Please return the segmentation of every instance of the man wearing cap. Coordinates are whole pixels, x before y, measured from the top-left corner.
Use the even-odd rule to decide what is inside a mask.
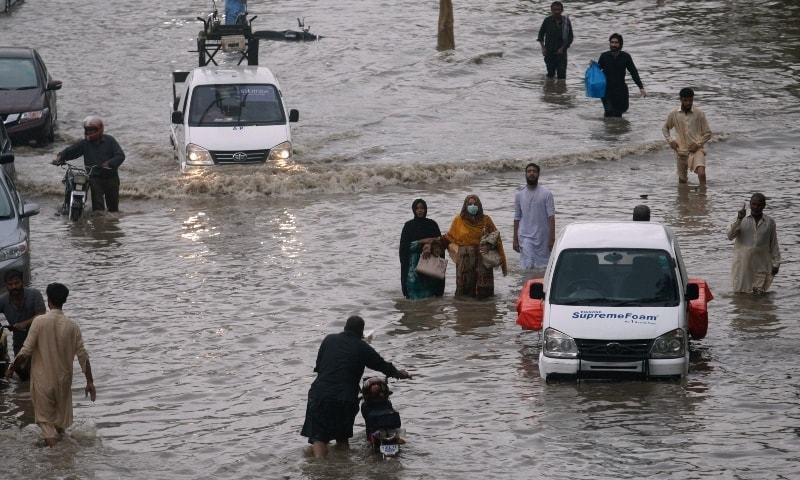
[[[338,448],[349,448],[349,438],[353,436],[353,426],[356,415],[359,409],[358,404],[359,383],[366,367],[383,373],[388,376],[403,379],[412,377],[406,370],[399,370],[390,363],[385,361],[371,346],[363,340],[364,320],[358,316],[352,316],[348,318],[343,332],[326,336],[319,349],[314,370],[318,374],[309,391],[305,421],[300,435],[307,437],[315,457],[326,457],[328,450],[328,443],[335,439]]]
[[[86,169],[91,171],[89,180],[91,189],[92,210],[106,210],[117,213],[118,209],[120,183],[118,169],[125,160],[125,155],[118,143],[113,137],[104,133],[104,124],[102,118],[95,116],[89,116],[83,121],[84,133],[84,139],[77,141],[59,153],[53,164],[60,165],[67,161],[83,156]]]

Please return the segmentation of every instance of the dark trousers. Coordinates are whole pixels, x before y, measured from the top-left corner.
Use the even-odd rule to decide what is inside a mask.
[[[547,78],[553,78],[556,74],[558,79],[566,79],[567,53],[559,54],[553,52],[549,52],[544,56],[547,72]]]
[[[119,178],[115,176],[111,177],[94,177],[90,177],[92,210],[104,210],[106,209],[110,212],[117,212],[119,200],[119,187],[120,183]]]

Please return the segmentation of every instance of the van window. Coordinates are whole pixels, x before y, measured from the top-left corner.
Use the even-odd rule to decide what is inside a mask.
[[[570,249],[562,252],[557,260],[549,298],[552,304],[591,306],[675,306],[679,304],[678,284],[676,279],[674,262],[668,252],[661,250],[651,250],[635,249],[628,250],[606,249]]]
[[[265,84],[224,84],[220,85],[202,85],[194,88],[190,104],[189,115],[189,126],[259,125],[273,125],[286,123],[284,111],[277,88],[273,85]]]

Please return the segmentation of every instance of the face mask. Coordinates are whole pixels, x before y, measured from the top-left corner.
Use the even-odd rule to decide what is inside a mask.
[[[477,214],[479,210],[479,207],[476,205],[468,205],[467,207],[467,211],[470,215],[474,215],[473,216]]]

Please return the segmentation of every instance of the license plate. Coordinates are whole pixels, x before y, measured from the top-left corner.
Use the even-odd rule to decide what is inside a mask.
[[[399,452],[399,445],[395,444],[385,444],[380,446],[380,451],[383,455],[390,456],[394,456],[398,454]]]

